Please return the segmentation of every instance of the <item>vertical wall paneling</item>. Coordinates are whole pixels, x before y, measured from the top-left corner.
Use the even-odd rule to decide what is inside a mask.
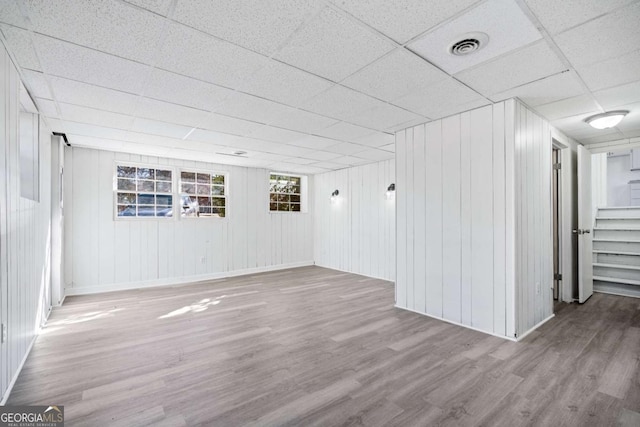
[[[428,283],[428,265],[424,262],[427,257],[425,236],[429,237],[427,233],[427,227],[430,223],[428,217],[424,215],[427,207],[426,203],[428,198],[426,191],[429,181],[427,177],[429,169],[424,167],[426,159],[425,155],[426,151],[425,126],[419,126],[414,128],[414,150],[412,160],[414,165],[413,169],[414,173],[413,180],[414,189],[413,196],[413,207],[414,229],[415,240],[414,241],[414,255],[412,263],[413,267],[414,283],[414,310],[425,311],[430,306],[430,302],[426,298],[427,292],[425,286],[421,286],[420,284]]]
[[[424,159],[422,168],[426,170],[426,213],[417,217],[426,219],[426,236],[419,236],[426,241],[426,286],[422,285],[426,290],[426,313],[436,317],[442,317],[443,309],[443,277],[442,273],[443,267],[443,231],[442,214],[443,206],[442,199],[444,183],[442,179],[443,170],[442,159],[442,147],[444,143],[442,136],[442,120],[425,124],[426,130],[425,135],[426,155]],[[425,311],[424,307],[420,311]]]
[[[73,148],[67,154],[67,169],[72,169],[65,176],[66,193],[65,210],[65,245],[65,252],[72,254],[67,268],[71,272],[65,279],[68,294],[88,293],[200,280],[232,274],[314,263],[312,241],[312,213],[268,213],[269,171],[265,170],[162,158],[79,148]],[[153,166],[165,166],[174,169],[174,186],[178,181],[178,175],[180,168],[226,173],[228,178],[227,218],[204,218],[114,219],[113,178],[117,161]],[[314,178],[309,177],[310,192]]]
[[[509,337],[514,337],[516,332],[516,321],[515,317],[516,297],[516,293],[515,288],[516,284],[515,229],[515,198],[516,184],[518,177],[515,172],[515,161],[514,157],[515,143],[515,100],[509,100],[504,103],[504,119],[505,189],[505,259],[505,335]]]
[[[442,317],[446,318],[459,323],[461,322],[461,245],[461,223],[460,219],[461,207],[461,135],[460,116],[456,115],[442,120],[442,175],[443,183],[446,183],[446,190],[442,194],[442,248],[443,310]]]
[[[461,225],[460,249],[461,253],[461,303],[459,309],[461,313],[460,316],[462,324],[471,326],[472,321],[472,292],[473,280],[471,268],[471,261],[472,257],[471,248],[471,228],[472,224],[471,191],[471,140],[472,136],[470,126],[470,112],[465,112],[460,115],[461,151],[460,160],[461,182],[461,209],[459,218]],[[451,311],[459,308],[458,307],[451,307]]]
[[[407,206],[403,201],[410,197],[408,190],[409,181],[406,174],[406,167],[407,157],[406,142],[409,129],[397,132],[396,137],[395,151],[396,155],[395,159],[396,169],[396,234],[396,305],[408,308],[406,300],[406,296],[408,287],[406,271],[407,257],[406,245],[407,239],[406,212]]]
[[[50,264],[51,258],[51,231],[50,227],[51,211],[51,153],[50,132],[43,121],[36,115],[31,116],[31,129],[40,131],[28,132],[33,145],[37,145],[40,158],[31,165],[38,170],[37,189],[31,184],[33,197],[38,193],[37,201],[21,197],[19,145],[20,141],[19,122],[20,109],[19,102],[19,91],[20,83],[17,71],[4,48],[0,48],[0,131],[2,138],[0,153],[0,319],[7,329],[7,341],[0,343],[0,389],[3,404],[40,328],[48,314],[51,304]]]
[[[390,160],[316,175],[314,179],[315,194],[313,198],[314,220],[313,246],[315,263],[321,266],[394,281],[395,251],[395,198],[388,199],[384,196],[390,183],[396,183],[394,162]],[[330,202],[330,196],[336,188],[340,193],[336,202]]]

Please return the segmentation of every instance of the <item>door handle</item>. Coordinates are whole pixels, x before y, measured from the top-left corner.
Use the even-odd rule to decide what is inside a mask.
[[[582,234],[582,230],[580,229],[576,229],[572,230],[572,233],[577,235],[581,235]]]
[[[592,231],[589,229],[584,229],[586,230],[582,230],[583,234],[588,234]]]

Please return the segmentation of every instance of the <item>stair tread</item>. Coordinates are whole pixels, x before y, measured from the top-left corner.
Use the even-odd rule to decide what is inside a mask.
[[[636,256],[640,256],[640,252],[627,252],[623,251],[607,250],[594,249],[593,251],[594,253],[609,254],[619,255]]]
[[[640,243],[640,240],[631,240],[627,239],[623,240],[617,239],[601,239],[595,238],[591,240],[595,242],[611,242],[630,243]]]
[[[635,266],[623,264],[618,264],[598,263],[593,263],[594,268],[595,267],[616,268],[632,270],[636,270],[640,271],[640,266]]]
[[[627,279],[617,278],[613,278],[601,276],[593,276],[593,280],[603,281],[608,282],[623,283],[621,284],[639,285],[640,287],[640,280]]]

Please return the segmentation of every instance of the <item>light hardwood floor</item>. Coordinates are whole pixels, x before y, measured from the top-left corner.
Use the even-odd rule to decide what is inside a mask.
[[[172,425],[302,425],[306,426],[361,425],[418,426],[439,425],[528,425],[571,426],[640,425],[640,300],[596,294],[585,305],[560,305],[558,315],[519,344],[394,308],[393,283],[316,267],[295,269],[176,287],[168,287],[68,298],[63,307],[54,310],[46,328],[38,339],[10,397],[8,404],[64,404],[67,425],[105,426]]]

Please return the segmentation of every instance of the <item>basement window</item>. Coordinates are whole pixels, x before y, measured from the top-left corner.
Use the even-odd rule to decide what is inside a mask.
[[[117,217],[173,217],[172,170],[164,169],[157,169],[150,167],[144,167],[116,165],[116,213]]]
[[[304,200],[306,185],[306,177],[302,176],[298,176],[272,172],[270,175],[270,197],[269,208],[270,212],[306,212]]]
[[[196,172],[183,170],[180,175],[180,199],[181,217],[194,218],[192,217],[217,218],[222,218],[226,216],[226,199],[227,195],[226,186],[226,178],[224,174]]]

